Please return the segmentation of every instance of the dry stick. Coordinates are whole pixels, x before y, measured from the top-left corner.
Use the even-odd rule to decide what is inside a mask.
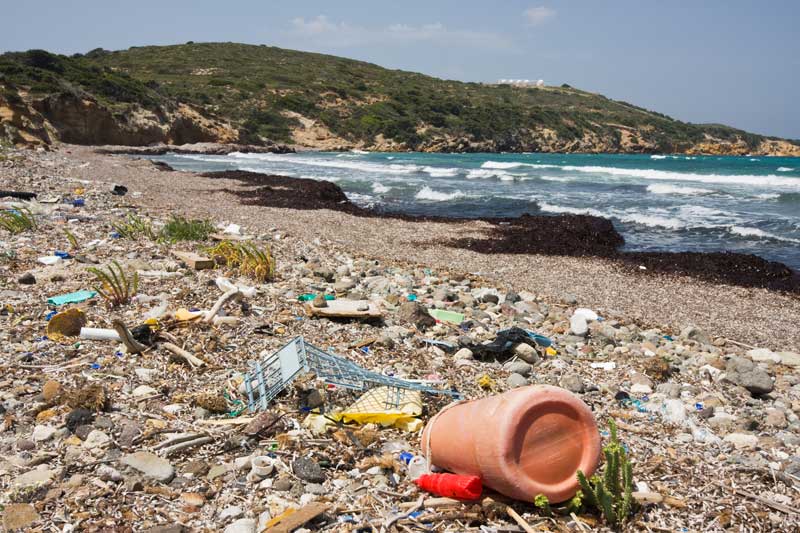
[[[752,349],[756,349],[755,347],[750,345],[729,339],[725,338],[726,341],[738,346],[747,348]]]
[[[224,293],[216,302],[212,308],[206,315],[204,319],[203,319],[205,323],[211,323],[219,311],[226,301],[235,295],[239,293],[238,288],[234,288]]]
[[[513,518],[517,523],[521,527],[528,533],[538,533],[515,511],[509,505],[506,509],[507,514]]]
[[[183,359],[193,368],[205,365],[204,361],[198,358],[189,352],[181,348],[176,345],[169,342],[165,342],[160,345],[169,351]]]
[[[422,508],[423,508],[424,504],[425,496],[421,495],[413,507],[405,513],[396,515],[390,519],[385,522],[382,529],[387,531],[393,526],[395,522],[402,519],[407,518],[412,514]]]
[[[153,447],[154,450],[156,450],[169,447],[173,445],[197,439],[201,437],[206,437],[206,434],[198,433],[187,433],[183,434],[177,435]]]
[[[586,532],[590,531],[587,527],[583,522],[583,521],[578,518],[574,512],[570,512],[570,516],[575,522],[581,530]]]
[[[772,501],[760,496],[738,488],[733,488],[734,492],[739,495],[750,498],[768,507],[787,514],[796,514],[795,510],[785,505]],[[729,488],[722,485],[725,488]]]
[[[165,457],[169,457],[185,449],[201,446],[207,444],[214,443],[214,438],[206,436],[208,437],[203,437],[190,441],[179,444],[163,449],[164,455]]]

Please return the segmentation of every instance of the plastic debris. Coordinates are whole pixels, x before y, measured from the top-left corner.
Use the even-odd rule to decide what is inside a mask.
[[[482,344],[465,344],[464,347],[470,349],[476,359],[486,360],[487,359],[496,359],[501,360],[509,358],[513,355],[513,348],[518,344],[527,344],[534,347],[539,346],[548,347],[553,343],[550,339],[544,336],[536,334],[520,328],[514,327],[504,330],[498,331],[494,340],[488,343]]]
[[[444,473],[437,474],[424,474],[418,477],[415,482],[420,488],[437,496],[448,497],[463,500],[477,500],[481,495],[483,490],[482,485],[481,478],[476,476],[466,476]]]
[[[612,370],[616,368],[616,363],[612,361],[608,361],[610,362],[600,362],[592,363],[591,362],[590,367],[596,369],[602,369],[607,371]]]
[[[48,321],[47,330],[47,334],[48,338],[54,341],[58,341],[62,340],[66,337],[73,337],[78,336],[81,332],[82,326],[86,324],[87,320],[85,313],[81,310],[76,308],[72,308],[55,315]]]
[[[395,427],[404,431],[415,432],[422,428],[422,421],[418,418],[422,413],[422,400],[420,392],[383,386],[369,390],[354,403],[343,411],[334,416],[335,419],[340,420],[346,423],[353,422],[360,424],[374,423],[386,427]]]
[[[441,394],[461,398],[457,391],[433,388],[419,383],[386,376],[375,372],[369,371],[342,357],[323,351],[304,341],[303,337],[296,337],[282,348],[261,360],[252,363],[250,372],[246,374],[243,385],[248,397],[248,407],[251,411],[265,410],[274,397],[287,387],[294,379],[300,375],[312,372],[320,379],[330,384],[356,390],[366,390],[374,387],[385,386],[398,391],[396,395],[389,395],[390,405],[396,408],[400,407],[403,397],[399,393],[400,388],[433,394]]]
[[[438,321],[450,323],[455,325],[459,325],[465,320],[465,316],[461,313],[439,309],[429,309],[428,311],[430,315]]]
[[[38,258],[37,261],[42,264],[49,266],[56,264],[62,260],[62,258],[56,255],[49,256],[43,256]]]
[[[314,316],[330,318],[351,318],[374,319],[380,318],[384,315],[379,308],[374,304],[365,300],[361,301],[351,300],[333,300],[328,302],[326,298],[327,305],[324,307],[317,307],[306,302],[305,309],[309,316]]]
[[[92,328],[82,327],[79,333],[81,339],[87,340],[110,341],[120,341],[121,339],[117,332],[113,329],[97,328]]]
[[[56,296],[48,298],[47,302],[49,305],[58,306],[73,303],[80,303],[95,297],[98,292],[91,290],[83,290],[75,292]]]

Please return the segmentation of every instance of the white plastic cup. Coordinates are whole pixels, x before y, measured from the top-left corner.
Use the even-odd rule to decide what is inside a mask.
[[[86,340],[111,341],[120,341],[122,340],[117,332],[113,329],[91,328],[82,327],[80,331],[80,338]]]
[[[418,479],[422,475],[428,473],[428,465],[426,459],[419,455],[412,458],[408,464],[407,469],[408,476],[410,480],[414,480]]]
[[[251,458],[251,470],[247,477],[248,481],[254,483],[259,482],[264,478],[270,475],[273,471],[275,466],[274,461],[270,456],[256,456]]]

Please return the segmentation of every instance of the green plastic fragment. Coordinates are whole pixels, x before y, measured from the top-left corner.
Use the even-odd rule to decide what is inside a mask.
[[[430,315],[438,321],[451,323],[456,325],[460,325],[464,321],[465,317],[463,314],[451,311],[444,310],[438,309],[429,309],[428,311]]]
[[[297,297],[298,301],[302,302],[311,301],[316,297],[316,295],[311,293],[306,293],[308,294],[303,294]],[[335,300],[335,295],[330,294],[326,294],[325,296],[324,294],[325,301],[326,300],[330,301]]]

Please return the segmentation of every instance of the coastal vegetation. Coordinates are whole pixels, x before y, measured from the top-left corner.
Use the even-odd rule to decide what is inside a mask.
[[[136,47],[120,51],[97,50],[68,57],[37,50],[0,55],[0,79],[7,102],[20,100],[23,93],[32,99],[61,95],[91,99],[121,115],[138,106],[155,112],[187,103],[205,116],[231,124],[239,133],[241,142],[259,144],[267,140],[304,143],[299,133],[311,123],[316,130],[310,145],[323,134],[343,147],[442,151],[524,151],[687,152],[699,149],[714,150],[704,144],[732,144],[740,151],[757,152],[768,138],[725,126],[689,124],[637,106],[569,86],[521,87],[444,80],[421,74],[383,68],[373,64],[327,55],[236,43],[188,43],[183,45]]]

